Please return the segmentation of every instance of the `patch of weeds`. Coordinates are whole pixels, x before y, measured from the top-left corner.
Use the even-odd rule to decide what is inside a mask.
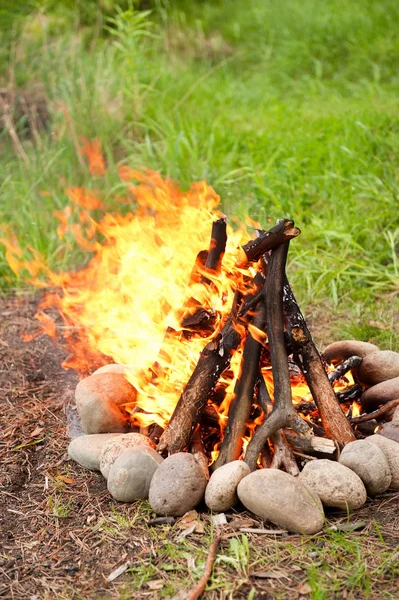
[[[74,505],[74,499],[64,500],[60,494],[55,493],[49,496],[48,501],[48,505],[50,516],[55,516],[55,517],[63,519],[68,517]]]

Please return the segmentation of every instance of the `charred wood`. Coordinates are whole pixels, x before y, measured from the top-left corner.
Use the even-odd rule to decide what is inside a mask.
[[[268,251],[279,246],[296,237],[301,233],[299,229],[294,226],[294,221],[287,219],[283,219],[268,231],[258,232],[258,237],[241,247],[236,266],[243,268],[250,262],[256,262]]]
[[[177,404],[167,427],[159,442],[158,449],[161,452],[167,451],[171,454],[184,450],[187,446],[191,435],[200,418],[209,396],[215,387],[222,373],[229,367],[232,355],[240,344],[244,330],[236,321],[238,308],[241,298],[241,294],[236,292],[230,316],[218,335],[206,345],[201,354],[197,364]],[[249,293],[244,302],[244,308],[246,302],[251,300],[253,296]]]
[[[311,437],[312,433],[308,425],[296,412],[292,403],[291,385],[288,364],[288,358],[284,338],[283,293],[285,274],[285,267],[289,244],[287,242],[274,249],[269,260],[268,275],[264,288],[265,292],[266,312],[266,325],[269,342],[271,362],[274,382],[274,401],[273,408],[270,414],[256,430],[247,448],[245,459],[251,470],[255,469],[259,455],[267,439],[275,432],[283,427],[291,427],[299,434]]]
[[[222,262],[225,251],[227,240],[226,228],[227,229],[226,217],[222,217],[216,221],[214,221],[212,225],[211,239],[207,258],[204,267],[204,271],[209,273],[211,275],[216,276],[220,274]],[[211,283],[211,280],[204,275],[202,279],[203,283]]]
[[[317,407],[327,436],[334,439],[341,448],[347,443],[355,440],[354,434],[341,408],[330,383],[321,358],[317,350],[287,279],[284,284],[284,307],[287,323],[287,329],[290,339],[291,346],[294,350],[294,357],[299,366],[300,366]]]
[[[378,420],[387,415],[396,408],[399,404],[399,399],[395,399],[388,402],[384,405],[378,409],[368,414],[364,414],[357,417],[351,417],[349,421],[353,424],[357,424],[372,420]]]
[[[328,378],[330,383],[332,384],[344,376],[351,370],[356,367],[360,365],[363,359],[357,356],[352,356],[343,362],[332,371],[328,373]]]
[[[292,239],[301,233],[299,229],[295,227],[293,221],[286,219],[282,219],[273,227],[267,231],[257,230],[257,237],[241,247],[236,266],[243,268],[250,262],[256,262],[261,258],[265,256],[267,252]],[[265,257],[265,265],[267,268],[267,260]]]
[[[254,396],[254,389],[258,377],[259,367],[259,362],[262,346],[252,335],[249,330],[247,336],[244,346],[241,364],[241,371],[236,383],[234,393],[234,397],[229,408],[228,422],[225,430],[220,452],[215,464],[215,469],[227,463],[239,459],[242,448],[242,440],[250,414]],[[265,316],[266,308],[262,298],[258,304],[252,325],[263,332],[265,325]]]

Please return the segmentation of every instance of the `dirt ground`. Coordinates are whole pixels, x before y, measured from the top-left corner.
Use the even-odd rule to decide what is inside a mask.
[[[207,511],[200,513],[200,527],[190,535],[180,537],[185,526],[180,523],[149,528],[147,521],[154,516],[146,503],[120,504],[110,498],[101,474],[87,471],[69,461],[66,452],[69,440],[67,422],[77,376],[60,367],[65,352],[44,335],[27,344],[20,339],[23,332],[32,333],[37,327],[33,317],[37,301],[33,295],[13,295],[0,301],[0,593],[0,597],[21,600],[104,598],[184,598],[184,591],[200,577],[213,533]],[[360,530],[346,535],[332,532],[304,540],[298,535],[276,536],[237,532],[240,526],[274,528],[269,524],[264,525],[246,513],[234,512],[232,521],[223,530],[213,577],[205,598],[324,598],[395,598],[399,554],[396,550],[399,539],[399,494],[390,492],[370,502],[352,518],[356,522],[364,521]],[[330,520],[339,528],[349,519],[338,512]],[[365,591],[360,569],[365,565],[370,581],[370,589]],[[359,581],[349,580],[357,556]],[[119,565],[123,573],[113,581],[107,580]],[[318,587],[327,595],[316,594]]]

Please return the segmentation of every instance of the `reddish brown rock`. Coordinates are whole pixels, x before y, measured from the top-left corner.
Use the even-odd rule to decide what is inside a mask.
[[[387,423],[384,423],[381,427],[378,432],[379,434],[396,442],[399,443],[399,423],[396,419],[392,421]]]
[[[369,388],[369,389],[364,392],[361,398],[361,402],[363,407],[366,411],[370,411],[378,407],[379,405],[384,404],[399,397],[399,377],[395,377],[393,378],[382,382]]]
[[[379,350],[378,347],[373,344],[365,342],[353,340],[346,340],[329,344],[324,350],[322,354],[326,362],[331,363],[338,363],[352,356],[358,356],[363,358],[370,354]]]
[[[122,374],[114,373],[103,373],[88,377],[80,381],[76,389],[75,396],[77,410],[81,418],[83,431],[88,434],[103,433],[125,432],[129,430],[128,415],[121,406],[128,403],[132,404],[135,402],[137,394],[135,389],[126,379]]]
[[[357,370],[357,375],[361,383],[369,386],[373,386],[382,382],[399,377],[399,353],[387,350],[370,353],[366,356]]]

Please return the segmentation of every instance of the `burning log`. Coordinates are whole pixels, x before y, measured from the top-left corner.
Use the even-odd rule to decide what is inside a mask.
[[[236,292],[231,312],[225,324],[217,336],[206,345],[201,354],[197,364],[177,404],[167,427],[159,442],[158,451],[163,452],[167,451],[171,454],[181,451],[187,447],[191,434],[200,418],[209,396],[221,375],[230,366],[231,356],[241,343],[244,327],[237,320],[238,305],[242,296],[240,292]],[[245,314],[248,306],[263,282],[263,276],[254,277],[254,293],[248,293],[244,301],[240,314]]]
[[[198,362],[178,402],[167,427],[159,442],[158,449],[161,452],[167,451],[172,454],[183,450],[187,445],[192,431],[200,417],[209,395],[215,386],[222,372],[229,366],[232,354],[240,344],[241,334],[237,329],[231,316],[216,338],[207,344],[201,354]]]
[[[241,373],[236,383],[234,392],[235,396],[229,408],[229,412],[228,423],[224,433],[224,436],[219,455],[214,467],[215,469],[240,457],[242,446],[242,437],[244,436],[247,422],[250,414],[254,393],[254,389],[259,372],[259,363],[262,347],[261,343],[253,337],[249,330],[245,344],[241,364]],[[252,324],[252,325],[263,332],[265,325],[265,316],[266,308],[264,302],[261,300],[258,305]]]
[[[239,256],[235,266],[242,268],[248,265],[249,262],[256,262],[268,251],[279,246],[284,243],[298,236],[302,232],[294,226],[294,221],[287,219],[282,219],[273,227],[267,231],[258,232],[258,237],[241,247]]]
[[[292,427],[298,434],[310,437],[312,433],[309,426],[296,412],[292,403],[291,385],[288,364],[288,358],[284,335],[283,294],[285,275],[285,267],[289,243],[288,241],[273,250],[269,263],[267,279],[264,288],[264,293],[266,305],[266,319],[274,384],[274,403],[272,411],[255,432],[248,446],[244,459],[253,471],[256,467],[258,457],[267,439],[274,433],[283,427]]]
[[[373,420],[377,420],[386,415],[395,409],[399,404],[399,399],[395,399],[388,402],[384,405],[378,409],[368,414],[364,414],[359,416],[350,418],[350,422],[353,424],[358,424],[363,423],[367,421]]]
[[[347,372],[360,365],[363,359],[363,358],[356,356],[352,356],[346,360],[336,367],[334,371],[328,373],[328,379],[331,384],[343,377]]]
[[[226,228],[227,229],[226,217],[222,217],[216,221],[214,221],[212,225],[211,240],[207,258],[205,264],[205,271],[212,275],[216,275],[220,274],[222,261],[225,251],[227,240]],[[203,283],[211,283],[211,281],[205,277],[202,278]]]
[[[294,351],[294,357],[301,368],[314,400],[318,408],[323,425],[327,436],[335,440],[341,448],[346,444],[356,439],[354,434],[340,406],[333,389],[330,383],[321,358],[317,350],[287,279],[284,281],[284,306],[287,322],[287,329],[291,345]]]

